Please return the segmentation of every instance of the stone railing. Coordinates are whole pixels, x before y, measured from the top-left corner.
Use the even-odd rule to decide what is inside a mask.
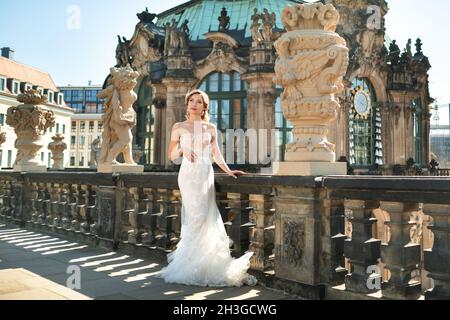
[[[376,299],[417,299],[423,296],[428,299],[450,298],[450,250],[449,246],[450,178],[420,177],[372,177],[368,176],[310,177],[281,177],[250,175],[235,180],[220,174],[216,174],[216,200],[228,233],[233,242],[232,255],[239,256],[249,249],[255,252],[251,262],[251,273],[257,276],[261,284],[312,299]],[[65,172],[25,174],[4,172],[0,173],[0,221],[11,223],[137,256],[147,256],[165,261],[165,255],[175,249],[180,236],[182,199],[178,187],[176,173],[153,173],[122,175]]]

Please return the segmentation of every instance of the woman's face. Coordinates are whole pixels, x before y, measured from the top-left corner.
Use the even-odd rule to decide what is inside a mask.
[[[204,104],[202,95],[200,94],[195,94],[191,96],[188,101],[188,112],[192,115],[196,115],[201,116],[203,112],[204,108]]]

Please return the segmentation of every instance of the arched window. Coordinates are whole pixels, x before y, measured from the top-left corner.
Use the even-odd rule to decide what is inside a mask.
[[[219,130],[225,133],[227,129],[247,129],[247,85],[246,81],[241,80],[239,72],[234,72],[228,73],[214,72],[205,77],[201,83],[199,89],[206,92],[210,98],[210,112],[211,122],[215,124]]]
[[[367,79],[355,78],[352,82],[350,97],[351,105],[349,119],[349,142],[350,164],[358,166],[367,166],[375,164],[382,165],[383,161],[381,129],[381,116],[377,102],[375,91],[370,83]]]

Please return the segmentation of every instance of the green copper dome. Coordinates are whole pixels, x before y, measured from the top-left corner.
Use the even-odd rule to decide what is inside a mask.
[[[241,38],[251,38],[251,17],[254,13],[254,9],[258,8],[258,13],[262,13],[264,8],[268,9],[269,13],[275,12],[276,16],[276,28],[280,29],[284,28],[281,21],[281,12],[288,4],[305,3],[305,1],[295,0],[229,0],[225,1],[215,0],[193,0],[180,5],[164,12],[158,15],[156,25],[160,27],[164,27],[166,23],[170,22],[175,19],[179,28],[185,20],[189,21],[188,26],[190,30],[190,40],[194,42],[198,40],[205,40],[204,34],[208,32],[214,32],[219,30],[219,21],[218,19],[221,14],[222,8],[226,9],[230,18],[230,25],[228,33],[237,35],[239,40],[244,40]]]

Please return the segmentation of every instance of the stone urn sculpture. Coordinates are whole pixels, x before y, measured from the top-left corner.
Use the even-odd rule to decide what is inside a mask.
[[[36,90],[29,90],[24,93],[17,96],[17,100],[23,104],[16,107],[12,107],[7,110],[7,116],[6,123],[15,129],[16,137],[15,146],[17,150],[16,160],[13,168],[15,172],[39,172],[47,170],[47,166],[40,161],[39,152],[44,145],[43,136],[49,128],[55,126],[55,118],[54,113],[43,106],[47,101],[47,97],[41,94]]]
[[[284,163],[274,163],[274,173],[280,175],[305,175],[346,174],[345,163],[335,163],[334,145],[327,140],[328,126],[331,122],[336,120],[340,105],[335,95],[344,89],[343,78],[346,73],[349,63],[348,50],[345,40],[335,32],[339,19],[339,14],[333,5],[318,3],[289,5],[282,11],[282,21],[287,31],[276,41],[274,45],[279,56],[275,65],[275,82],[285,88],[282,97],[282,106],[284,117],[294,125],[293,134],[294,138],[293,142],[287,145]]]
[[[64,170],[64,152],[67,148],[67,144],[62,141],[65,139],[64,135],[60,133],[56,133],[56,135],[52,137],[53,142],[49,143],[48,148],[52,153],[52,158],[54,162],[52,167],[51,170]]]

